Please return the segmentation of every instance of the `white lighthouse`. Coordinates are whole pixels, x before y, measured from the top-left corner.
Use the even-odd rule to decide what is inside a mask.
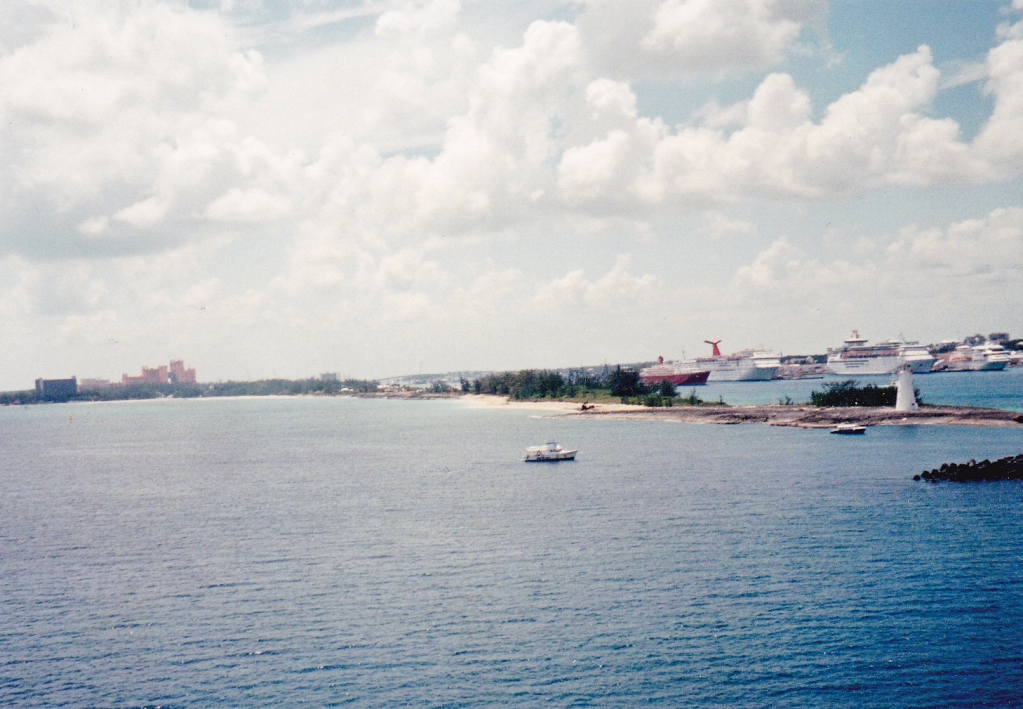
[[[912,374],[908,366],[903,366],[898,373],[898,384],[895,410],[901,412],[910,412],[918,410],[915,394],[912,381]]]

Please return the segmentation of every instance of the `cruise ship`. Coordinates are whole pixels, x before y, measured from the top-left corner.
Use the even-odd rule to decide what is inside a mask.
[[[711,357],[698,358],[692,362],[696,368],[710,370],[708,381],[762,381],[771,380],[781,365],[780,356],[772,352],[761,350],[744,350],[728,355],[722,355],[719,346],[721,340],[715,341],[706,341],[713,348]]]
[[[936,359],[929,351],[925,345],[921,345],[917,342],[904,342],[899,342],[899,353],[905,364],[909,366],[911,372],[915,374],[927,373],[931,371],[936,361]]]
[[[1010,354],[1001,345],[994,342],[987,342],[976,346],[972,346],[965,344],[959,346],[949,355],[947,371],[1001,371],[1010,363]]]
[[[828,348],[827,366],[830,373],[838,375],[887,375],[895,372],[904,365],[908,365],[913,373],[919,374],[931,371],[935,360],[925,347],[916,342],[907,342],[900,340],[891,340],[871,345],[854,330],[840,348]]]
[[[667,381],[675,385],[701,385],[707,382],[710,371],[705,368],[697,368],[694,360],[682,360],[674,362],[665,362],[663,357],[658,357],[658,364],[640,370],[639,375],[642,382],[649,385],[658,385],[663,381]]]

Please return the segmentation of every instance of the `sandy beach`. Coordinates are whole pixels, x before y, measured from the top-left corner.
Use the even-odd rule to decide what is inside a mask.
[[[581,403],[568,401],[538,401],[532,400],[520,401],[501,396],[468,394],[459,397],[459,401],[470,407],[487,409],[498,408],[529,410],[547,413],[553,415],[563,415],[577,413],[581,413]],[[615,403],[586,403],[591,409],[587,409],[586,413],[612,414],[621,413],[641,413],[653,410],[648,407]]]

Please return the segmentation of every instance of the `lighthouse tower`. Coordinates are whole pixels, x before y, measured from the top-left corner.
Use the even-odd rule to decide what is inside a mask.
[[[895,411],[905,412],[918,411],[918,406],[915,396],[912,380],[912,374],[908,366],[903,366],[898,373],[898,385]]]

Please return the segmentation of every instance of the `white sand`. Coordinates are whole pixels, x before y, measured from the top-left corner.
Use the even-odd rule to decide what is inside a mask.
[[[581,404],[577,402],[557,401],[517,401],[511,400],[507,397],[490,395],[470,395],[462,395],[457,400],[473,408],[502,408],[539,411],[554,414],[577,412],[581,411]],[[587,409],[596,412],[612,412],[643,411],[646,407],[634,405],[625,405],[618,403],[591,403],[592,409]]]

